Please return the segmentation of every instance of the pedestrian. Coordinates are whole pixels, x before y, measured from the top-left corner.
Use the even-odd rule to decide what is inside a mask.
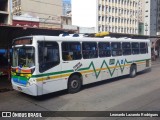
[[[154,53],[155,53],[155,61],[157,59],[158,55],[158,53],[156,49]]]
[[[155,61],[155,57],[154,50],[151,50],[151,56],[153,61]]]

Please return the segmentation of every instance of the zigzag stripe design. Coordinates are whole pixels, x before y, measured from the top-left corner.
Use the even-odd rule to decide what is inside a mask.
[[[126,64],[127,62],[128,64],[133,62],[128,62],[126,59],[122,62],[125,64],[121,64],[119,60],[118,59],[114,69],[113,70],[112,72],[109,66],[105,60],[103,60],[102,64],[99,71],[96,71],[95,66],[93,62],[93,60],[90,64],[89,67],[83,68],[81,68],[76,72],[80,71],[78,72],[82,72],[88,70],[92,68],[95,74],[96,78],[98,78],[101,72],[104,65],[105,65],[107,69],[108,69],[111,76],[113,76],[113,75],[115,71],[116,67],[120,67],[121,72],[123,72]],[[64,70],[66,71],[62,71],[47,73],[37,75],[33,75],[32,78],[40,78],[48,76],[52,76],[65,74],[72,73],[75,71],[73,70]],[[137,62],[148,60],[151,60],[149,59],[145,59],[141,60],[134,61]]]
[[[87,70],[91,69],[91,66],[93,68],[96,78],[98,78],[101,72],[104,65],[105,65],[107,69],[108,69],[111,76],[112,77],[116,69],[116,67],[120,67],[121,72],[123,73],[126,63],[130,63],[131,62],[127,62],[126,58],[123,65],[121,65],[118,59],[114,69],[113,70],[112,72],[110,68],[104,59],[103,61],[99,71],[97,72],[95,68],[95,66],[93,62],[93,60],[90,64],[89,67],[83,69]],[[81,68],[80,71],[82,70]]]

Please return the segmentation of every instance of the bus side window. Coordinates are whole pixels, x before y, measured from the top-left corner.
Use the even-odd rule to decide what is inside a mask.
[[[139,54],[139,50],[140,52],[139,47],[139,43],[137,42],[133,42],[132,45],[132,54],[134,55],[135,54]]]
[[[43,72],[50,69],[51,68],[58,65],[60,63],[59,50],[59,46],[57,42],[39,42],[38,49],[38,51],[39,55],[38,53],[39,58],[38,56],[39,60],[39,71],[42,72]]]
[[[100,42],[98,43],[99,53],[99,57],[110,57],[111,56],[111,52],[110,43],[108,42]]]
[[[122,51],[121,44],[120,42],[113,42],[111,43],[112,51],[112,56],[121,56],[122,55]]]
[[[62,59],[65,61],[77,60],[81,59],[82,55],[81,57],[81,46],[80,42],[62,42]]]
[[[130,42],[124,42],[122,43],[123,55],[131,55],[131,46]]]
[[[83,42],[82,44],[83,54],[83,58],[86,59],[97,58],[98,56],[98,49],[97,51],[98,47],[97,49],[97,43],[95,42]]]
[[[141,42],[140,45],[140,53],[142,54],[146,54],[148,49],[145,42]],[[147,49],[146,50],[146,48],[147,48]]]

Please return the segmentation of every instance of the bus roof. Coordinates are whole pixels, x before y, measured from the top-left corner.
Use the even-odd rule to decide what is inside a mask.
[[[135,39],[124,37],[119,38],[111,37],[98,38],[96,37],[78,37],[64,36],[66,37],[60,36],[46,36],[40,35],[36,35],[34,36],[26,36],[14,39],[15,40],[25,38],[33,38],[33,40],[40,41],[45,41],[43,40],[48,41],[63,41],[70,42],[68,41],[73,42],[71,41],[79,42],[81,41],[94,42],[92,41],[97,42],[101,41],[104,42],[108,41],[111,42],[138,42],[136,41],[141,42],[147,41],[145,42],[150,42],[150,40],[148,39]]]

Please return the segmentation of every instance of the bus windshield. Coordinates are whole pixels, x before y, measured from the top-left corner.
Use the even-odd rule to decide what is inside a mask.
[[[12,67],[18,67],[16,66],[25,67],[30,67],[28,68],[36,66],[35,65],[35,51],[34,47],[22,46],[24,47],[17,47],[13,48],[13,58]]]

